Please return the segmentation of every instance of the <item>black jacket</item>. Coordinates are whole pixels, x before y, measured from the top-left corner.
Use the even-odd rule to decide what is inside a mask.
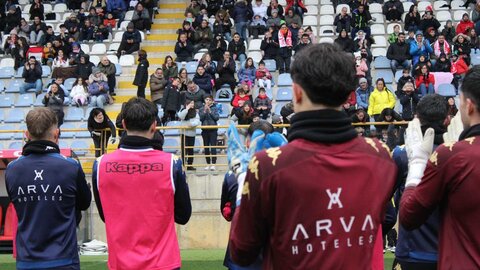
[[[171,85],[170,85],[165,88],[164,95],[162,99],[162,108],[166,111],[179,111],[181,106],[182,98],[180,93],[177,88],[176,88]]]
[[[41,79],[42,75],[42,69],[41,65],[37,60],[33,69],[28,69],[24,68],[22,76],[25,80],[26,83],[36,83],[34,82],[38,79]]]
[[[222,60],[218,62],[217,71],[219,75],[220,78],[223,78],[234,79],[235,73],[235,61],[232,59],[231,58],[228,65],[224,67],[225,62],[226,61]]]
[[[345,52],[352,53],[354,52],[354,44],[352,39],[347,36],[348,37],[343,38],[339,36],[334,42],[339,48]]]
[[[264,51],[264,59],[276,59],[277,55],[278,55],[279,45],[278,40],[271,38],[268,40],[265,38],[264,38],[261,43],[261,50]]]
[[[212,84],[212,79],[211,75],[205,72],[203,75],[196,73],[193,78],[193,82],[201,89],[209,93],[211,92],[213,87]]]
[[[448,60],[447,60],[444,62],[437,60],[434,66],[433,65],[433,70],[436,72],[451,72],[451,62]]]
[[[238,42],[238,43],[232,40],[229,44],[228,46],[228,50],[232,56],[235,54],[238,56],[238,55],[245,54],[245,52],[246,50],[244,41],[241,37]]]
[[[88,55],[85,55],[85,64],[79,63],[77,65],[76,69],[76,73],[77,75],[85,80],[87,80],[92,72],[93,67],[95,67],[94,64],[89,61],[89,59]]]
[[[402,116],[403,120],[409,121],[413,119],[416,112],[416,107],[419,101],[419,97],[414,91],[412,94],[408,95],[403,91],[397,91],[397,97],[399,98],[400,102],[403,107],[402,112]]]
[[[211,42],[209,50],[209,52],[213,61],[219,61],[224,58],[223,57],[224,52],[227,50],[227,45],[225,41],[224,41],[222,37],[220,40],[215,39]],[[219,42],[220,42],[220,46],[217,46]]]
[[[175,48],[175,53],[177,56],[178,57],[192,57],[193,49],[193,47],[190,41],[189,42],[187,39],[185,47],[182,43],[178,42],[176,43]]]
[[[396,61],[402,62],[408,59],[410,59],[410,52],[409,54],[410,46],[405,42],[399,43],[401,42],[397,42],[390,45],[387,52],[387,58],[390,60],[398,60]]]
[[[148,80],[148,73],[149,63],[147,59],[140,59],[138,64],[137,67],[134,80],[133,83],[133,85],[141,87],[146,87]]]

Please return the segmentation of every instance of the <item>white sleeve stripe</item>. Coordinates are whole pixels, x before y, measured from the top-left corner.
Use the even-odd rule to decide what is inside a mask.
[[[100,187],[99,182],[100,176],[99,178],[100,174],[100,166],[101,160],[103,156],[99,156],[101,157],[97,158],[96,169],[96,178],[97,190],[99,194],[100,192]]]
[[[174,165],[175,165],[174,162],[174,157],[175,156],[171,155],[171,159],[170,172],[170,177],[173,190],[174,194],[175,194],[176,189],[175,187],[175,183],[173,175]]]

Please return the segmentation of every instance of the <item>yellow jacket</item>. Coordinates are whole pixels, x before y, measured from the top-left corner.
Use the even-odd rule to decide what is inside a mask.
[[[392,109],[395,107],[396,101],[395,95],[389,90],[385,87],[384,87],[383,91],[379,91],[376,87],[370,96],[369,98],[368,113],[371,116],[379,114],[386,108],[390,108]]]

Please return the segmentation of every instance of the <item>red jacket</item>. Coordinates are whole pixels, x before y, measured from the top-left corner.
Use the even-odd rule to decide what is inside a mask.
[[[288,10],[293,6],[295,1],[296,1],[298,6],[300,7],[306,12],[307,9],[306,8],[302,0],[287,0],[287,5],[285,9],[285,14],[287,14]]]
[[[466,34],[467,34],[467,29],[471,29],[474,28],[474,23],[471,21],[470,20],[465,22],[463,20],[459,22],[456,29],[456,33],[457,35],[461,33]]]
[[[236,94],[235,94],[233,99],[232,102],[232,106],[238,108],[236,107],[240,107],[239,105],[239,101],[242,100],[246,102],[249,101],[252,107],[252,100],[251,95],[245,95],[244,97],[240,97],[240,95]]]
[[[256,77],[257,81],[259,79],[263,79],[264,76],[266,76],[268,80],[269,78],[271,81],[272,77],[272,76],[268,69],[264,68],[266,69],[262,70],[257,69],[256,72]]]
[[[357,102],[356,99],[356,92],[354,91],[352,91],[347,100],[345,103],[349,103],[351,106],[355,106]]]
[[[422,83],[424,83],[427,88],[430,84],[434,85],[435,83],[435,79],[433,74],[429,73],[428,76],[420,75],[418,75],[415,82],[416,82],[416,88],[419,88]]]
[[[456,62],[452,62],[451,67],[451,73],[456,75],[460,75],[464,74],[468,71],[468,67],[463,58],[461,57],[460,56]]]

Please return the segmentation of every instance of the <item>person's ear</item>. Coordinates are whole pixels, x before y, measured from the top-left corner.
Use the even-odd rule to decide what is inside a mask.
[[[32,140],[32,137],[28,130],[27,129],[24,133],[25,138],[27,138],[27,142],[28,141]]]
[[[467,114],[468,116],[472,115],[475,111],[476,110],[476,106],[470,98],[466,98],[466,102]]]
[[[126,130],[126,126],[125,121],[126,120],[122,119],[122,126],[124,130]]]
[[[294,97],[293,98],[294,104],[301,104],[303,99],[303,91],[302,87],[295,83],[292,84],[292,85]]]
[[[157,121],[155,120],[150,127],[150,131],[151,133],[155,133],[156,131]]]
[[[60,129],[58,128],[56,128],[54,132],[54,140],[57,145],[59,141],[60,132]]]

